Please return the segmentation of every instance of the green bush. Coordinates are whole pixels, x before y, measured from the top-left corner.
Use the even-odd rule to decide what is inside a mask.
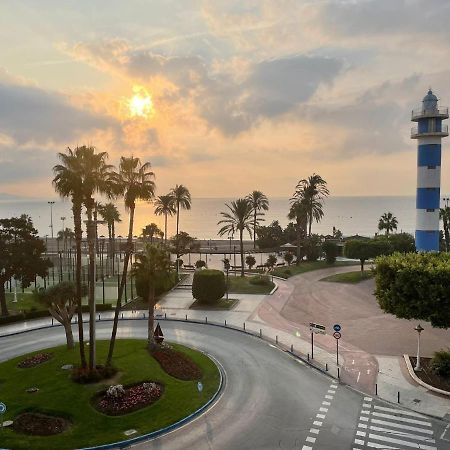
[[[433,371],[439,375],[444,378],[450,379],[450,351],[441,350],[434,353],[434,355],[432,359],[431,364]]]
[[[336,258],[338,254],[338,247],[336,243],[331,241],[326,241],[322,246],[322,250],[324,251],[326,258],[327,263],[332,264],[336,261]]]
[[[195,266],[198,270],[199,269],[203,267],[206,267],[206,262],[202,260],[199,260],[195,262]]]
[[[211,304],[222,298],[226,290],[225,277],[223,272],[218,270],[206,270],[195,271],[193,279],[192,290],[193,298],[197,300],[201,303],[206,303]]]
[[[166,277],[161,277],[156,279],[155,284],[155,295],[158,296],[170,290],[176,283],[176,272],[172,272]],[[136,292],[143,300],[147,301],[147,290],[148,288],[147,283],[148,281],[136,275],[135,280]]]
[[[304,248],[306,257],[308,261],[312,262],[317,260],[321,254],[320,239],[318,235],[313,234],[306,239],[305,238],[304,244]]]
[[[263,275],[259,275],[250,278],[249,281],[250,284],[262,286],[269,286],[271,283],[270,277],[268,276]]]

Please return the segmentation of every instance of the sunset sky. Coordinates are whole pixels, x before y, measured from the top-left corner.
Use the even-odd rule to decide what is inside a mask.
[[[446,0],[301,1],[297,0],[181,0],[108,0],[4,0],[0,2],[0,193],[43,198],[55,195],[51,185],[52,167],[57,161],[56,152],[87,143],[109,153],[112,164],[122,155],[137,155],[153,164],[159,194],[165,194],[175,183],[188,185],[193,197],[239,197],[256,188],[271,196],[289,197],[299,179],[316,172],[326,179],[333,195],[415,195],[416,178],[416,142],[410,139],[410,110],[418,106],[430,85],[446,107],[450,102],[450,2]],[[444,140],[442,192],[450,192],[450,140]]]

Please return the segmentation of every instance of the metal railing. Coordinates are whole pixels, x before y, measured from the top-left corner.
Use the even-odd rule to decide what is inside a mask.
[[[422,117],[434,117],[443,116],[448,117],[448,107],[439,107],[431,110],[427,109],[426,111],[424,108],[420,108],[412,110],[411,118],[414,120],[415,119]]]
[[[419,131],[419,128],[416,126],[411,128],[411,137],[424,136],[430,135],[441,136],[447,136],[448,134],[448,125],[441,125],[440,130],[433,130]]]

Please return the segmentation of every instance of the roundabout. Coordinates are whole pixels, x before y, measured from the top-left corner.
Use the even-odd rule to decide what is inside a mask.
[[[446,424],[396,407],[362,395],[338,383],[334,379],[322,374],[260,339],[232,330],[214,326],[163,320],[161,324],[167,340],[194,348],[214,357],[224,369],[224,387],[217,400],[205,412],[179,428],[151,440],[137,444],[132,448],[147,449],[277,449],[338,449],[365,448],[370,439],[380,444],[390,442],[391,448],[405,448],[444,449],[448,443],[439,440]],[[0,338],[0,360],[4,361],[20,355],[63,344],[64,336],[60,329],[52,328]],[[120,323],[118,335],[120,339],[145,339],[147,331],[145,321],[124,321]],[[384,415],[382,421],[387,423],[377,427],[385,430],[392,429],[393,433],[382,431],[365,432],[366,421],[360,419],[380,420],[380,414]],[[111,323],[101,322],[97,324],[98,339],[109,339]],[[410,436],[399,435],[394,433],[405,433],[401,426],[416,428],[407,432]],[[408,445],[396,447],[392,439],[408,443]],[[411,424],[408,420],[423,422],[420,426]]]

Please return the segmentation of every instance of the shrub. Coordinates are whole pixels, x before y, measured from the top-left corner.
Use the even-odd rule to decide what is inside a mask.
[[[195,262],[195,266],[198,270],[199,269],[203,267],[206,267],[206,262],[202,260],[199,260]]]
[[[286,254],[285,252],[284,259],[288,264],[289,265],[291,264],[294,258],[294,254],[291,252],[287,252]]]
[[[336,261],[336,258],[338,254],[338,247],[336,243],[329,241],[327,241],[323,244],[322,249],[325,253],[327,263],[332,264]]]
[[[287,269],[283,271],[283,274],[288,276],[292,275],[292,271],[289,269]]]
[[[247,257],[246,255],[245,261],[249,268],[251,270],[254,265],[256,264],[256,260],[254,256],[252,255],[248,255]]]
[[[271,254],[270,254],[266,262],[266,266],[272,268],[274,267],[277,262],[277,257],[275,255]]]
[[[319,257],[321,252],[320,245],[320,239],[318,235],[312,234],[314,235],[309,236],[304,242],[304,247],[305,253],[307,260],[311,262],[316,261]]]
[[[259,275],[261,276],[255,276],[250,278],[249,281],[250,284],[264,286],[268,286],[272,283],[271,282],[269,277],[264,275]]]
[[[226,291],[225,278],[224,273],[219,270],[204,270],[200,271],[196,271],[193,278],[192,291],[193,297],[201,303],[213,303],[222,298]]]
[[[450,378],[450,351],[441,350],[434,353],[434,355],[432,359],[431,364],[433,371],[444,378]]]

